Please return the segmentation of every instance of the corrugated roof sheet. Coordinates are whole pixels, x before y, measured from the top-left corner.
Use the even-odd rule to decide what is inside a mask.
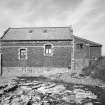
[[[67,39],[71,39],[71,38],[73,34],[72,29],[69,27],[28,27],[30,28],[26,27],[28,28],[9,28],[7,31],[7,33],[6,31],[1,39],[6,40],[51,40],[64,39],[62,40]]]

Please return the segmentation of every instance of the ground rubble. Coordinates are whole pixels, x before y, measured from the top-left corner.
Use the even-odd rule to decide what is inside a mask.
[[[66,87],[68,86],[61,83],[59,83],[44,81],[38,81],[34,80],[32,81],[28,80],[26,81],[23,79],[22,79],[18,81],[20,82],[13,80],[6,85],[5,85],[0,86],[0,105],[100,105],[102,104],[99,98],[98,94],[95,93],[90,90],[89,89],[88,87],[81,85],[76,85],[75,83],[73,86],[72,84],[70,89]]]

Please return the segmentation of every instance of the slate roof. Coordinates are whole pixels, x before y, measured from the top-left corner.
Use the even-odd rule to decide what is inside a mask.
[[[87,43],[89,43],[92,47],[92,45],[95,46],[102,46],[101,44],[85,39],[82,38],[77,36],[73,35],[73,31],[71,27],[26,27],[22,28],[9,28],[5,31],[3,37],[2,35],[1,40],[18,40],[16,41],[21,40],[31,40],[29,41],[34,40],[68,40],[73,38],[73,37],[79,40],[84,41]]]
[[[81,42],[84,42],[85,44],[85,45],[93,47],[91,46],[103,46],[101,44],[96,42],[85,39],[77,36],[73,35],[73,37]]]
[[[71,39],[71,38],[73,34],[72,29],[69,27],[28,27],[30,28],[26,27],[28,28],[10,28],[5,32],[4,33],[3,37],[0,39],[7,40],[57,40],[61,39],[62,40],[67,39]]]

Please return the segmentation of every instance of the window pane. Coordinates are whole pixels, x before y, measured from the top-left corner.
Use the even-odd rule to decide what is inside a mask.
[[[45,45],[46,49],[51,49],[51,45]]]
[[[49,52],[49,50],[47,48],[45,52],[46,52],[47,55]]]
[[[20,49],[20,59],[26,59],[26,55],[27,55],[26,49]]]
[[[26,52],[26,49],[20,49],[21,52]]]
[[[51,55],[52,51],[52,45],[45,45],[45,54],[50,55]]]
[[[83,44],[84,43],[80,43],[76,44],[76,46],[78,49],[82,49],[84,47]]]
[[[49,49],[49,54],[51,54],[51,49]]]

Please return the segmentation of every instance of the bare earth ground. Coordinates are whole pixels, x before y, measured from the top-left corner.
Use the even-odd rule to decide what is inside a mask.
[[[86,76],[88,77],[82,78],[76,77],[78,78],[74,77],[76,78],[71,77],[71,74],[70,74],[66,72],[67,73],[60,73],[52,75],[47,76],[47,78],[50,78],[52,80],[65,81],[63,82],[70,83],[80,84],[94,86],[105,87],[105,83],[100,80],[96,79],[91,79],[93,78]],[[18,77],[14,77],[10,76],[12,77],[0,77],[0,85],[5,84],[6,84],[10,81],[17,78]]]
[[[50,75],[49,78],[53,80],[53,79],[60,80],[61,80],[67,83],[71,83],[80,84],[94,86],[105,87],[105,83],[98,79],[93,79],[90,77],[89,76],[85,77],[81,77],[77,76],[75,77],[71,77],[71,74],[70,74],[66,72],[66,73],[61,74],[63,73],[59,73],[55,75]]]
[[[78,77],[71,77],[69,73],[62,73],[64,74],[59,73],[61,74],[52,75],[45,77],[41,76],[37,77],[0,77],[0,105],[105,105],[105,100],[104,102],[105,96],[105,85],[102,81],[96,80],[94,80],[89,77],[82,78]]]

